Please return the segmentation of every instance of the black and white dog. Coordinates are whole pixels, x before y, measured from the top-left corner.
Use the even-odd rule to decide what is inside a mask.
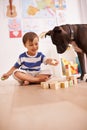
[[[57,26],[53,28],[54,29],[48,31],[45,35],[46,37],[47,35],[50,36],[53,44],[56,45],[57,51],[58,53],[62,53],[65,52],[69,45],[70,44],[72,44],[74,47],[76,52],[77,52],[81,67],[82,72],[81,77],[82,80],[83,78],[86,73],[85,63],[84,59],[84,55],[85,53],[87,58],[87,24],[67,24],[65,25]]]

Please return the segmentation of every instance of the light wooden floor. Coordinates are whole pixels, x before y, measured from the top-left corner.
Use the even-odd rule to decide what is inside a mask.
[[[68,89],[62,88],[57,90],[53,90],[51,89],[45,90],[40,87],[40,85],[20,86],[18,86],[18,84],[12,80],[12,81],[7,80],[5,81],[0,81],[0,130],[87,130],[87,83],[85,82],[81,82],[77,85],[78,86],[66,88]]]

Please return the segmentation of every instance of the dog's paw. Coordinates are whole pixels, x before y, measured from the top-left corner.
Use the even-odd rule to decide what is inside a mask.
[[[85,74],[83,78],[84,81],[87,82],[87,74]]]

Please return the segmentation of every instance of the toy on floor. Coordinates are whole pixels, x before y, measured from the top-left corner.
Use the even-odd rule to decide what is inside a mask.
[[[68,76],[70,77],[66,77],[66,79],[61,81],[57,80],[54,80],[53,82],[53,80],[49,82],[50,81],[45,82],[41,82],[41,88],[46,89],[50,89],[48,88],[53,89],[55,89],[56,90],[60,88],[66,88],[71,87],[75,85],[77,85],[78,81],[77,82],[77,77],[75,76]]]
[[[5,80],[5,78],[3,77],[1,77],[1,80]]]

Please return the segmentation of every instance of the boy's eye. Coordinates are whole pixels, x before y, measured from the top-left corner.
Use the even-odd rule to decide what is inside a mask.
[[[38,45],[38,43],[35,43],[35,45]]]
[[[33,46],[33,44],[28,45],[31,46]]]
[[[29,44],[29,46],[33,46],[36,45],[37,47],[38,43],[33,43],[35,44]]]

